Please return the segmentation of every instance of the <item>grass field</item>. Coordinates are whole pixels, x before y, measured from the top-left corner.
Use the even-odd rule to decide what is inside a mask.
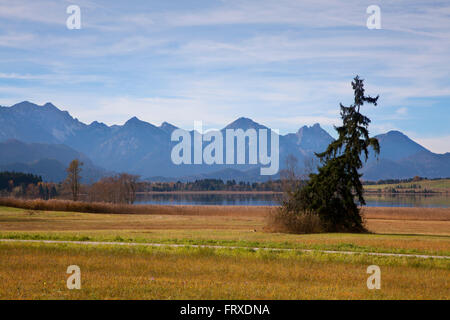
[[[0,243],[0,299],[82,299],[177,299],[419,299],[450,299],[450,260],[368,256],[362,255],[327,254],[317,251],[308,253],[297,251],[281,252],[246,249],[153,248],[144,246],[91,246],[71,244],[14,243]],[[30,210],[6,207],[0,207],[0,238],[19,239],[41,239],[154,243],[191,245],[196,244],[253,247],[419,254],[450,256],[450,209],[366,208],[364,212],[368,227],[374,234],[326,234],[304,235],[281,234],[265,232],[265,217],[271,208],[212,207],[178,207],[175,214],[156,214],[108,214]],[[67,265],[78,264],[82,271],[82,290],[68,290],[65,286]],[[382,271],[382,290],[368,290],[366,286],[366,267],[373,264],[379,265]]]
[[[292,253],[254,252],[245,250],[171,249],[104,247],[89,248],[72,245],[34,245],[0,244],[2,255],[0,262],[0,298],[31,299],[213,299],[418,299],[449,299],[449,268],[441,261],[389,258]],[[371,264],[378,264],[382,271],[382,290],[368,290],[366,286],[366,267]],[[65,286],[67,265],[76,264],[81,267],[82,290],[68,290]]]
[[[365,185],[364,188],[367,191],[371,191],[382,190],[388,188],[392,188],[399,189],[399,191],[404,190],[414,189],[413,186],[414,184],[416,186],[415,191],[419,192],[424,189],[431,190],[438,192],[450,192],[450,179],[446,179],[432,180],[425,179],[420,181],[415,182],[399,183],[391,184],[369,185]],[[420,185],[420,189],[416,188]]]

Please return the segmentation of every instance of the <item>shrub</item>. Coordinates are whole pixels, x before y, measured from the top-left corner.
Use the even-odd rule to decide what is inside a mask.
[[[299,234],[312,233],[317,233],[324,232],[325,229],[319,216],[311,212],[304,211],[300,213],[295,213],[295,212],[286,210],[282,207],[277,210],[269,214],[268,217],[267,229],[272,232],[279,232]]]

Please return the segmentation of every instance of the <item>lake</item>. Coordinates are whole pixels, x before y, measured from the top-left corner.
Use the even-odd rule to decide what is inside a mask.
[[[274,206],[278,205],[279,194],[239,194],[213,193],[164,193],[154,194],[137,194],[136,204],[182,205],[212,205],[265,206]],[[403,194],[381,195],[367,194],[366,197],[367,206],[392,207],[409,207],[444,208],[450,208],[450,195],[442,194],[431,194],[425,195]]]

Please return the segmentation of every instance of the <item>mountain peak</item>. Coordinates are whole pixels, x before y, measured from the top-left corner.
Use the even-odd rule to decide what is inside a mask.
[[[133,125],[145,123],[145,122],[139,119],[135,116],[131,118],[127,121],[126,121],[124,125],[126,126],[129,125]]]
[[[224,129],[241,129],[246,130],[251,128],[254,129],[267,129],[267,127],[253,121],[252,119],[244,117],[240,117],[231,123],[227,125]]]
[[[424,151],[430,152],[427,149],[412,140],[407,136],[399,131],[393,130],[383,134],[377,135],[376,137],[379,141],[381,148],[380,158],[386,158],[396,160],[411,156],[415,154]]]
[[[90,127],[99,128],[103,128],[108,127],[107,125],[101,122],[95,121],[91,122],[89,125]]]
[[[175,130],[179,128],[167,122],[163,122],[160,126],[159,128],[164,131],[170,134]]]
[[[385,134],[385,135],[396,136],[408,137],[406,135],[401,132],[397,130],[391,130],[386,133]]]
[[[58,108],[53,104],[50,102],[48,102],[41,106],[39,106],[37,107],[43,108],[50,111],[58,112],[62,112],[68,114],[68,112],[67,111],[63,111]]]
[[[25,101],[27,100],[20,102],[11,106],[11,108],[15,109],[20,108],[18,109],[26,108],[30,108],[37,107],[39,106],[29,101]]]
[[[321,127],[319,123],[315,123],[314,125],[310,126],[305,125],[301,127],[298,131],[299,132],[306,131],[304,130],[313,131],[324,131],[322,127]]]
[[[133,131],[140,130],[150,130],[150,132],[161,132],[161,130],[152,124],[148,122],[141,120],[135,116],[131,118],[120,128],[132,129]],[[148,134],[149,131],[144,131]]]
[[[408,136],[401,132],[396,130],[392,130],[382,134],[375,136],[379,139],[388,139],[386,138],[393,139],[398,139],[408,141],[412,141]]]
[[[303,149],[312,152],[321,152],[325,150],[329,143],[335,140],[321,127],[319,123],[317,123],[312,126],[304,126],[300,128],[296,134],[297,138],[297,144]]]
[[[163,122],[160,126],[160,128],[168,128],[166,127],[173,128],[177,128],[177,127],[167,122]]]
[[[298,130],[297,135],[298,136],[300,140],[305,137],[308,136],[312,136],[321,137],[332,141],[332,137],[321,127],[319,123],[317,123],[312,126],[308,126],[306,125],[302,127]]]
[[[27,111],[33,110],[36,111],[42,110],[51,111],[56,111],[65,113],[69,113],[67,111],[63,111],[59,109],[54,105],[50,102],[48,102],[43,105],[38,105],[29,101],[23,101],[21,102],[16,104],[10,107],[14,110]]]
[[[22,101],[18,103],[17,103],[14,105],[12,106],[27,105],[37,105],[27,100],[23,100],[25,101]]]

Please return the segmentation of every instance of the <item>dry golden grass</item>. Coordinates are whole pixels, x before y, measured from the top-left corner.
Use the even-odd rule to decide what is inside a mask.
[[[66,200],[27,200],[12,198],[0,198],[0,206],[20,208],[30,210],[62,211],[90,213],[131,214],[183,215],[206,216],[233,216],[264,217],[278,208],[275,207],[265,206],[217,206],[213,205],[209,206],[181,205],[126,205],[102,203],[77,202]],[[412,220],[427,220],[450,221],[450,208],[419,208],[397,207],[364,207],[362,212],[366,219]]]
[[[183,229],[194,230],[199,229],[222,230],[264,230],[266,223],[266,218],[277,209],[276,207],[258,206],[174,206],[152,205],[114,205],[102,203],[90,203],[55,200],[46,201],[40,200],[24,200],[8,198],[0,198],[0,205],[7,205],[27,209],[28,214],[22,214],[18,216],[0,216],[0,230],[6,231],[83,230],[150,230]],[[369,231],[379,233],[400,234],[450,235],[450,208],[400,208],[366,207],[362,211]],[[52,215],[43,215],[41,210],[103,213],[99,214],[72,213],[68,216],[62,212],[58,212]]]
[[[136,247],[63,245],[19,243],[0,243],[0,299],[450,299],[450,265],[448,260],[431,260],[391,257],[325,255],[318,253],[311,254],[259,252],[239,250],[185,249],[158,249],[141,246]],[[142,206],[144,214],[115,214],[48,211],[0,207],[0,238],[117,241],[222,245],[258,247],[279,247],[334,250],[428,254],[437,255],[450,255],[450,236],[372,234],[328,234],[296,235],[263,232],[266,214],[274,208],[260,207],[174,206],[158,211],[161,206]],[[386,233],[428,233],[449,234],[448,210],[427,209],[420,211],[403,208],[391,211],[377,208],[368,208],[366,214],[369,228]],[[382,273],[382,289],[373,291],[366,288],[366,267],[371,264],[381,265]],[[66,268],[73,264],[80,265],[82,272],[82,290],[76,291],[66,289]]]
[[[444,221],[450,221],[450,208],[420,208],[398,207],[364,207],[362,210],[362,214],[368,219],[376,219],[399,220],[421,220]]]
[[[264,225],[264,216],[213,216],[191,215],[167,215],[155,214],[151,215],[131,214],[95,214],[72,212],[38,211],[31,211],[18,209],[17,211],[7,212],[0,211],[0,230],[44,231],[57,230],[73,231],[80,230],[153,230],[176,229],[226,229],[247,230],[256,228],[262,228]]]
[[[20,208],[30,210],[63,211],[89,213],[131,214],[143,214],[150,215],[154,214],[163,215],[183,215],[206,216],[238,216],[242,215],[249,216],[263,216],[276,208],[264,206],[201,206],[179,205],[133,205],[83,202],[79,201],[78,202],[67,200],[26,200],[8,197],[6,198],[0,198],[0,206]]]
[[[372,232],[378,233],[391,234],[410,234],[433,235],[450,235],[450,221],[438,221],[416,220],[399,220],[377,219],[368,219],[366,224],[368,229]]]
[[[90,240],[111,241],[117,238],[129,241],[179,243],[260,246],[276,246],[347,250],[356,250],[392,252],[408,252],[450,255],[450,236],[448,221],[416,220],[386,220],[368,219],[368,228],[381,234],[321,234],[295,235],[264,232],[265,219],[263,215],[194,216],[180,215],[96,214],[64,212],[31,211],[20,209],[0,207],[0,238],[12,235],[16,237],[29,237],[65,239],[89,237]],[[421,236],[427,234],[441,234],[441,236]],[[402,233],[407,235],[392,235]]]
[[[66,230],[143,230],[172,229],[256,230],[261,231],[266,227],[266,216],[275,208],[265,207],[233,207],[229,210],[227,206],[179,206],[181,215],[168,214],[91,214],[71,212],[48,212],[36,210],[19,210],[11,212],[1,212],[0,217],[0,230],[21,231]],[[425,234],[450,235],[450,209],[429,209],[401,208],[397,210],[389,208],[364,208],[367,228],[371,231],[378,233]]]
[[[164,249],[92,247],[24,244],[0,244],[0,299],[450,299],[450,269],[440,261],[426,261],[355,256],[330,256],[326,255],[257,253],[238,251],[226,251],[220,252],[204,249]],[[81,267],[82,290],[70,290],[66,289],[67,267],[73,263]],[[366,269],[369,264],[378,264],[381,269],[381,290],[368,290],[366,284],[367,276]]]
[[[362,210],[363,215],[366,220],[366,226],[371,232],[393,234],[413,234],[446,235],[450,235],[450,208],[405,208],[371,207],[367,207]]]

